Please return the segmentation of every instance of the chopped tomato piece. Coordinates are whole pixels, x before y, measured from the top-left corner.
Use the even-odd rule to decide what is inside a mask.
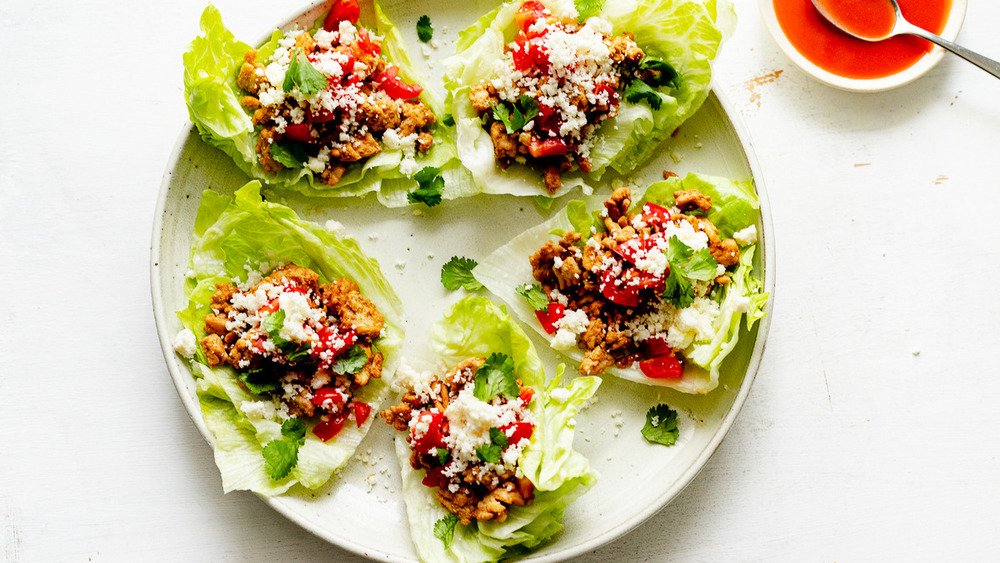
[[[407,84],[398,78],[399,67],[392,66],[388,66],[378,79],[379,83],[379,88],[389,96],[395,99],[410,99],[418,97],[424,89],[418,85]]]
[[[317,406],[322,407],[326,407],[325,403],[329,402],[329,404],[334,406],[343,404],[345,398],[344,394],[334,387],[326,387],[316,390],[313,394],[312,403]]]
[[[358,36],[356,44],[357,48],[361,53],[371,55],[377,55],[381,53],[381,44],[371,38],[369,31],[365,28],[359,29],[357,34]]]
[[[447,479],[443,475],[444,466],[439,466],[427,470],[422,482],[423,485],[429,487],[439,487],[447,483]]]
[[[354,401],[352,405],[353,410],[357,426],[360,428],[368,418],[371,412],[371,407],[368,403]]]
[[[619,95],[613,87],[606,83],[602,82],[602,83],[597,84],[594,90],[595,96],[600,94],[603,92],[607,93],[609,102],[613,103],[617,101],[619,97]]]
[[[683,375],[683,363],[671,351],[670,355],[659,356],[640,362],[639,366],[641,370],[647,377],[655,379],[680,379]]]
[[[524,404],[526,405],[530,403],[533,397],[534,393],[534,389],[531,387],[524,387],[519,394],[519,397]]]
[[[651,358],[661,356],[672,355],[674,352],[667,343],[665,339],[660,337],[653,337],[655,338],[650,338],[644,341],[646,355]]]
[[[422,436],[413,440],[414,448],[419,454],[426,455],[433,454],[435,449],[444,446],[444,437],[446,434],[445,426],[447,422],[444,413],[425,411],[418,415],[419,421],[427,421],[427,429]],[[412,431],[410,436],[413,437]]]
[[[309,125],[304,123],[300,123],[296,124],[290,124],[285,127],[285,137],[293,141],[306,142],[312,142],[313,140]]]
[[[533,0],[529,0],[522,4],[515,14],[515,20],[519,28],[523,32],[528,32],[528,29],[539,19],[546,17],[547,10],[544,5],[539,2]]]
[[[339,25],[341,21],[348,21],[353,24],[357,23],[360,17],[360,7],[357,0],[335,0],[332,5],[329,13],[325,19],[323,27],[328,31],[335,31],[339,29]]]
[[[565,156],[568,152],[568,148],[566,142],[561,139],[556,137],[543,140],[534,137],[529,145],[529,152],[533,157],[538,158],[554,156]]]
[[[320,422],[315,425],[312,431],[318,438],[324,442],[328,441],[337,435],[342,429],[349,413],[345,411],[334,415],[327,415],[321,418]]]
[[[527,422],[516,422],[503,427],[501,429],[508,438],[508,443],[512,445],[517,443],[524,439],[530,438],[533,433],[534,425]]]
[[[554,334],[556,331],[555,323],[564,316],[565,310],[565,305],[557,302],[550,302],[546,311],[535,311],[536,316],[547,334]]]
[[[671,221],[672,215],[669,209],[660,205],[653,203],[646,203],[643,207],[642,212],[643,220],[648,224],[661,226]]]
[[[338,329],[325,326],[316,330],[318,339],[312,346],[310,355],[314,358],[320,360],[322,366],[329,367],[337,357],[355,343],[357,338],[356,333],[352,330],[348,330],[342,334]]]
[[[558,114],[554,107],[543,103],[539,105],[539,113],[535,120],[535,125],[538,130],[547,132],[554,135],[558,133],[562,124]]]
[[[524,33],[519,33],[515,40],[517,47],[511,51],[513,61],[515,69],[523,72],[534,68],[543,69],[547,69],[549,65],[549,60],[547,52],[536,42],[532,41]]]
[[[320,123],[330,121],[336,117],[336,112],[320,107],[316,110],[310,109],[310,112],[306,114],[307,121],[311,123]]]
[[[619,305],[630,307],[638,306],[639,302],[639,286],[627,284],[623,281],[619,284],[615,283],[619,281],[610,270],[606,270],[602,275],[600,287],[602,294],[610,301]]]

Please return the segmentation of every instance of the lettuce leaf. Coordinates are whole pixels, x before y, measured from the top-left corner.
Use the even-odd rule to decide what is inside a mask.
[[[385,358],[382,378],[373,380],[358,393],[358,398],[377,408],[386,395],[397,365],[404,335],[403,306],[374,259],[366,257],[354,240],[340,237],[316,225],[302,220],[289,208],[261,200],[259,181],[251,181],[230,197],[206,189],[196,218],[189,273],[185,288],[188,306],[177,313],[181,323],[193,332],[199,341],[205,336],[204,318],[210,311],[211,297],[218,281],[246,280],[249,270],[266,270],[292,262],[318,272],[323,283],[345,276],[352,279],[385,317],[385,333],[377,342]],[[216,462],[222,475],[224,491],[249,490],[266,495],[279,495],[298,483],[309,489],[317,489],[349,460],[376,417],[371,417],[360,429],[350,423],[331,441],[324,443],[308,432],[296,466],[285,479],[271,481],[264,470],[263,445],[280,436],[281,419],[276,416],[249,416],[240,408],[244,403],[265,400],[244,390],[238,385],[234,370],[227,367],[209,368],[200,346],[193,367],[203,418],[211,434]]]
[[[255,149],[257,134],[249,115],[238,103],[244,92],[235,83],[245,52],[251,47],[240,41],[223,25],[220,12],[210,4],[201,15],[202,35],[193,40],[184,57],[184,93],[190,117],[205,142],[225,152],[244,173],[269,184],[267,189],[280,197],[355,197],[375,192],[379,201],[386,206],[395,207],[408,205],[406,194],[417,187],[417,182],[399,171],[403,151],[386,149],[359,165],[352,165],[339,183],[334,186],[324,185],[311,170],[304,168],[286,169],[276,173],[266,173],[257,160]],[[444,199],[450,199],[470,195],[476,191],[467,172],[458,160],[451,129],[439,123],[434,130],[434,146],[425,154],[417,156],[418,165],[440,167],[445,180]],[[400,77],[411,82],[422,82],[422,78],[408,57],[399,31],[376,2],[375,20],[366,24],[384,37],[383,52],[385,57],[400,68]],[[283,35],[282,30],[275,30],[268,41],[258,48],[258,57],[265,58],[272,54]],[[421,98],[439,117],[443,104],[426,89]]]
[[[716,24],[719,14],[718,0],[623,0],[603,3],[596,15],[610,21],[614,33],[633,32],[638,44],[650,56],[663,58],[676,69],[680,77],[678,88],[659,88],[660,109],[652,110],[648,104],[623,101],[617,116],[604,122],[596,134],[597,140],[591,152],[592,171],[587,174],[578,171],[563,175],[563,186],[555,195],[561,195],[579,186],[587,193],[609,170],[621,175],[630,174],[657,152],[673,131],[698,110],[709,94],[712,62],[723,40],[723,34]],[[485,15],[460,34],[455,55],[445,61],[445,85],[449,92],[448,107],[456,122],[458,154],[462,162],[471,172],[479,189],[486,193],[534,196],[544,192],[539,171],[524,165],[515,165],[502,172],[495,161],[492,142],[468,97],[471,87],[492,77],[494,63],[502,56],[504,45],[514,39],[517,30],[514,17],[520,2],[510,2]],[[573,15],[573,2],[549,0],[546,4],[555,15]],[[588,10],[597,6],[588,4]]]
[[[409,465],[410,451],[404,438],[396,438],[396,448],[402,472],[403,492],[413,542],[422,561],[491,561],[538,547],[548,541],[563,528],[562,520],[567,504],[591,487],[597,477],[586,458],[572,448],[576,415],[601,384],[598,377],[578,377],[565,387],[560,387],[561,372],[547,384],[545,370],[528,337],[503,308],[482,297],[470,296],[456,303],[431,332],[431,345],[423,364],[431,369],[441,365],[450,366],[470,357],[487,356],[496,352],[510,355],[514,359],[515,373],[522,383],[537,389],[530,407],[537,423],[535,431],[519,462],[524,475],[536,486],[535,500],[527,507],[512,507],[505,523],[487,522],[456,526],[453,539],[448,548],[433,533],[434,523],[448,514],[435,499],[432,489],[422,485],[423,472],[415,470]]]
[[[711,294],[711,298],[720,305],[720,314],[713,325],[713,338],[703,341],[696,340],[683,352],[688,361],[682,380],[649,379],[637,368],[608,368],[606,374],[649,385],[670,387],[685,393],[705,394],[717,387],[722,363],[740,339],[740,318],[746,317],[746,329],[750,331],[763,314],[768,295],[762,292],[763,284],[753,270],[760,266],[755,246],[747,246],[741,250],[741,262],[731,276],[734,282]],[[592,196],[586,200],[574,200],[544,223],[524,232],[480,262],[472,273],[487,289],[506,303],[516,317],[533,328],[548,341],[552,339],[540,326],[532,308],[515,290],[521,284],[534,282],[528,257],[553,237],[553,232],[589,230],[594,221],[592,211],[601,208],[604,196]],[[667,206],[673,206],[673,191],[697,188],[714,199],[709,215],[726,235],[759,221],[759,204],[751,183],[695,174],[656,183],[635,199],[634,210],[649,201]],[[563,353],[579,364],[583,357],[583,351],[575,348]]]

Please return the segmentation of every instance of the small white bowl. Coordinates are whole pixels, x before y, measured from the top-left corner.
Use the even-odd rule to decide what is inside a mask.
[[[913,65],[908,68],[889,76],[871,79],[848,78],[830,72],[821,68],[806,58],[796,49],[785,35],[778,21],[774,7],[774,0],[759,0],[761,14],[773,38],[789,58],[808,75],[824,83],[844,90],[858,92],[880,92],[907,84],[924,75],[939,62],[945,53],[943,48],[936,46]],[[951,41],[955,40],[964,22],[967,6],[967,0],[952,0],[951,9],[941,36]]]

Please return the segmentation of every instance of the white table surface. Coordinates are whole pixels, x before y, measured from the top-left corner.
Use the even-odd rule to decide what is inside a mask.
[[[929,75],[908,87],[874,96],[837,92],[810,80],[781,55],[763,27],[754,0],[737,0],[741,26],[718,61],[716,87],[734,97],[758,149],[772,203],[777,247],[778,282],[772,329],[761,372],[735,427],[703,472],[672,505],[631,534],[584,560],[979,560],[1000,558],[1000,359],[1000,301],[994,293],[1000,271],[1000,83],[957,59],[947,58]],[[157,344],[150,305],[148,265],[150,230],[161,174],[186,114],[181,95],[181,53],[195,33],[204,0],[147,3],[4,0],[0,5],[0,51],[5,86],[0,92],[0,554],[4,560],[356,560],[298,528],[249,494],[224,494],[210,452],[176,396]],[[229,25],[242,37],[255,37],[302,4],[295,0],[216,0]],[[1000,2],[971,0],[961,42],[1000,58]],[[753,78],[779,71],[778,79],[752,88]]]

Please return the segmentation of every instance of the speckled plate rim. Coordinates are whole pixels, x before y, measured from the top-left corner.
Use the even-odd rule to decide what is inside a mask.
[[[760,367],[769,331],[775,297],[775,247],[771,211],[760,164],[747,129],[728,95],[713,89],[705,104],[716,104],[729,123],[740,145],[759,198],[762,231],[759,242],[762,254],[764,290],[771,295],[765,307],[766,315],[758,324],[756,341],[739,390],[729,410],[710,441],[690,465],[657,502],[652,502],[621,524],[584,542],[537,557],[527,556],[524,560],[544,562],[568,560],[598,548],[627,534],[668,506],[691,482],[700,472],[725,438],[744,405]],[[199,431],[209,445],[213,445],[213,439],[203,420],[196,396],[189,391],[190,374],[180,368],[180,362],[173,350],[170,318],[176,313],[165,309],[161,281],[161,243],[172,175],[179,163],[184,145],[196,128],[190,121],[181,129],[162,178],[152,226],[150,253],[151,294],[154,320],[162,353],[179,398]],[[269,497],[257,494],[260,499],[279,513],[319,538],[360,556],[392,562],[393,557],[375,547],[358,543],[351,538],[330,533],[299,513],[281,497]],[[325,4],[324,0],[312,3],[285,20],[279,27],[285,27]]]

